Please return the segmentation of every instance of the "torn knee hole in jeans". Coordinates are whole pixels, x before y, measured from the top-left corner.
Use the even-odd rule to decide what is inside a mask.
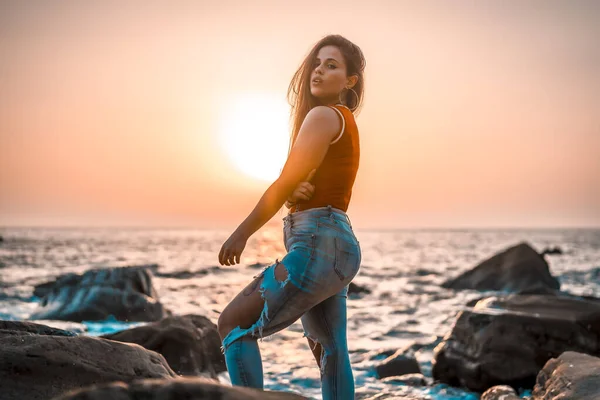
[[[243,337],[249,332],[252,337],[256,337],[256,331],[258,331],[258,338],[263,342],[263,328],[269,320],[269,314],[268,301],[266,293],[269,289],[274,290],[280,289],[286,286],[290,280],[289,273],[285,265],[277,259],[275,263],[264,268],[264,270],[253,278],[263,278],[259,288],[259,292],[264,305],[258,320],[254,324],[248,328],[242,328],[238,326],[231,331],[223,340],[223,344],[221,347],[221,353],[225,353],[226,348],[234,341]],[[272,267],[272,271],[268,270]]]

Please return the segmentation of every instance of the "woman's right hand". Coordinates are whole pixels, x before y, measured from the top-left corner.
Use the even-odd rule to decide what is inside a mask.
[[[313,169],[307,177],[305,181],[300,182],[289,197],[286,202],[286,206],[289,208],[299,201],[307,201],[311,199],[314,193],[315,186],[310,182],[314,176],[316,169]]]

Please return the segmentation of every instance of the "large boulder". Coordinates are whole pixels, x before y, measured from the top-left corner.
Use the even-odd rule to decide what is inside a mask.
[[[558,280],[551,275],[546,260],[528,244],[523,242],[496,254],[490,258],[482,262],[474,268],[458,276],[443,283],[442,287],[453,289],[470,289],[482,291],[501,291],[514,293],[525,291],[532,293],[538,290],[545,291],[545,289],[559,290],[560,286]]]
[[[306,398],[297,394],[262,390],[235,386],[227,386],[202,378],[192,378],[188,377],[174,380],[142,380],[127,384],[120,382],[102,385],[97,385],[72,392],[56,398],[52,400],[136,400],[140,399],[149,400],[172,400],[176,399],[197,400],[211,400],[215,399],[226,400],[300,400]]]
[[[596,355],[600,354],[600,302],[596,299],[548,295],[511,295],[506,297],[491,297],[481,300],[472,308],[460,312],[452,330],[435,349],[432,374],[435,379],[453,386],[462,386],[474,391],[483,391],[495,385],[509,385],[515,388],[532,388],[538,373],[549,359],[569,350]]]
[[[43,319],[75,321],[79,322],[83,321],[106,320],[111,316],[118,320],[127,321],[157,321],[169,314],[158,300],[157,293],[152,285],[152,273],[149,267],[119,267],[115,268],[89,270],[82,275],[74,274],[62,275],[54,281],[35,286],[34,295],[41,298],[40,309],[32,314],[30,318],[36,320]]]
[[[567,400],[597,400],[600,396],[600,358],[594,357],[584,354],[573,352],[565,352],[558,357],[548,361],[538,375],[531,399],[536,400],[556,399]]]
[[[121,381],[129,382],[137,379],[160,378],[175,378],[175,374],[161,355],[134,344],[126,344],[99,338],[83,336],[67,336],[62,332],[43,326],[36,328],[31,324],[24,323],[23,326],[0,330],[0,397],[4,400],[45,400],[71,390],[94,384]]]
[[[190,376],[207,375],[216,378],[218,373],[226,371],[225,359],[220,349],[221,343],[216,325],[204,316],[194,315],[168,317],[160,321],[111,334],[102,336],[108,339],[124,342],[136,343],[149,350],[155,351],[163,355],[171,367],[177,374]]]

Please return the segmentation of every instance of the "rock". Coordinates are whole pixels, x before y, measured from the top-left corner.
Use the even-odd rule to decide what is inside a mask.
[[[71,332],[78,335],[84,334],[88,331],[88,327],[83,323],[70,321],[50,320],[36,320],[35,324],[41,324],[46,325],[50,327],[59,329]]]
[[[73,332],[55,328],[45,325],[21,321],[12,321],[0,320],[0,337],[5,336],[37,335],[69,336],[76,336],[76,333]]]
[[[360,286],[352,282],[349,284],[348,293],[349,295],[354,294],[358,294],[362,293],[369,294],[371,293],[371,290],[363,286]]]
[[[221,267],[217,266],[212,267],[203,269],[196,271],[192,271],[186,270],[170,272],[156,272],[153,274],[157,277],[176,279],[189,279],[198,277],[202,276],[211,275],[222,271]]]
[[[487,259],[472,269],[455,278],[442,283],[442,287],[454,289],[470,289],[484,291],[494,291],[517,292],[526,290],[530,291],[542,288],[559,289],[560,285],[557,279],[550,274],[549,267],[545,259],[526,243],[520,243]]]
[[[120,382],[89,387],[66,394],[52,400],[135,400],[139,399],[150,400],[172,400],[176,399],[197,400],[210,400],[214,399],[227,400],[300,400],[306,398],[297,394],[262,390],[235,386],[226,386],[212,381],[197,377],[193,378],[188,377],[171,380],[165,380],[153,379],[141,380],[127,384]]]
[[[36,286],[34,292],[35,296],[41,297],[41,309],[32,314],[31,319],[42,319],[65,320],[79,322],[85,320],[90,321],[105,320],[112,316],[117,320],[126,321],[157,321],[169,314],[158,300],[158,296],[152,285],[152,273],[149,267],[141,266],[139,267],[124,267],[90,270],[81,275],[73,274],[62,275],[53,282],[49,282]]]
[[[520,400],[521,398],[517,395],[515,391],[512,387],[504,385],[499,385],[501,386],[496,386],[492,387],[483,393],[480,400]]]
[[[552,248],[545,248],[540,254],[541,256],[550,255],[562,255],[563,253],[562,249],[560,247],[556,246]]]
[[[405,350],[401,349],[384,360],[378,365],[375,368],[378,378],[380,379],[392,376],[397,376],[415,373],[421,373],[418,363],[412,354],[405,354]]]
[[[516,388],[533,388],[536,376],[546,361],[568,350],[577,351],[594,355],[600,355],[600,300],[564,296],[527,295],[512,295],[504,297],[490,297],[479,301],[474,308],[460,312],[452,330],[435,349],[432,374],[435,379],[453,386],[463,386],[473,391],[483,391],[495,385],[509,385]]]
[[[194,315],[168,317],[160,321],[111,334],[102,336],[104,338],[124,342],[136,343],[149,350],[155,351],[163,355],[173,370],[180,375],[196,376],[208,373],[211,377],[216,378],[218,373],[226,371],[224,356],[220,350],[221,342],[216,325],[204,316]]]
[[[533,286],[522,290],[517,291],[516,294],[527,295],[531,295],[535,294],[540,295],[567,296],[569,296],[569,294],[556,289],[551,288],[546,286]]]
[[[427,380],[422,374],[418,373],[413,373],[409,374],[405,374],[400,376],[395,376],[389,377],[382,379],[382,383],[399,384],[416,387],[427,386],[428,384]]]
[[[265,268],[265,267],[269,266],[269,264],[259,263],[253,263],[255,264],[250,264],[249,263],[248,268],[257,269]]]
[[[127,344],[94,337],[80,336],[39,335],[34,333],[33,325],[23,324],[14,331],[22,334],[6,334],[4,329],[0,337],[0,375],[1,399],[6,400],[45,400],[71,390],[98,383],[107,383],[119,380],[128,382],[135,379],[152,378],[172,378],[176,376],[161,355],[134,344]],[[38,332],[63,334],[53,331],[48,327],[38,327]]]
[[[597,400],[600,396],[600,358],[584,354],[569,351],[562,354],[557,358],[550,359],[537,376],[536,384],[532,393],[531,400],[561,399],[562,400]]]
[[[438,273],[434,271],[429,270],[422,268],[418,268],[415,272],[416,275],[419,276],[438,275]]]

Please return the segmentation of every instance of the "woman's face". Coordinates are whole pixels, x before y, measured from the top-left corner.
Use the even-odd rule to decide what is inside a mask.
[[[310,82],[311,94],[317,98],[323,105],[330,105],[339,103],[339,94],[348,84],[346,65],[342,55],[338,47],[330,45],[321,48],[318,52],[317,57],[312,67],[311,78]]]

